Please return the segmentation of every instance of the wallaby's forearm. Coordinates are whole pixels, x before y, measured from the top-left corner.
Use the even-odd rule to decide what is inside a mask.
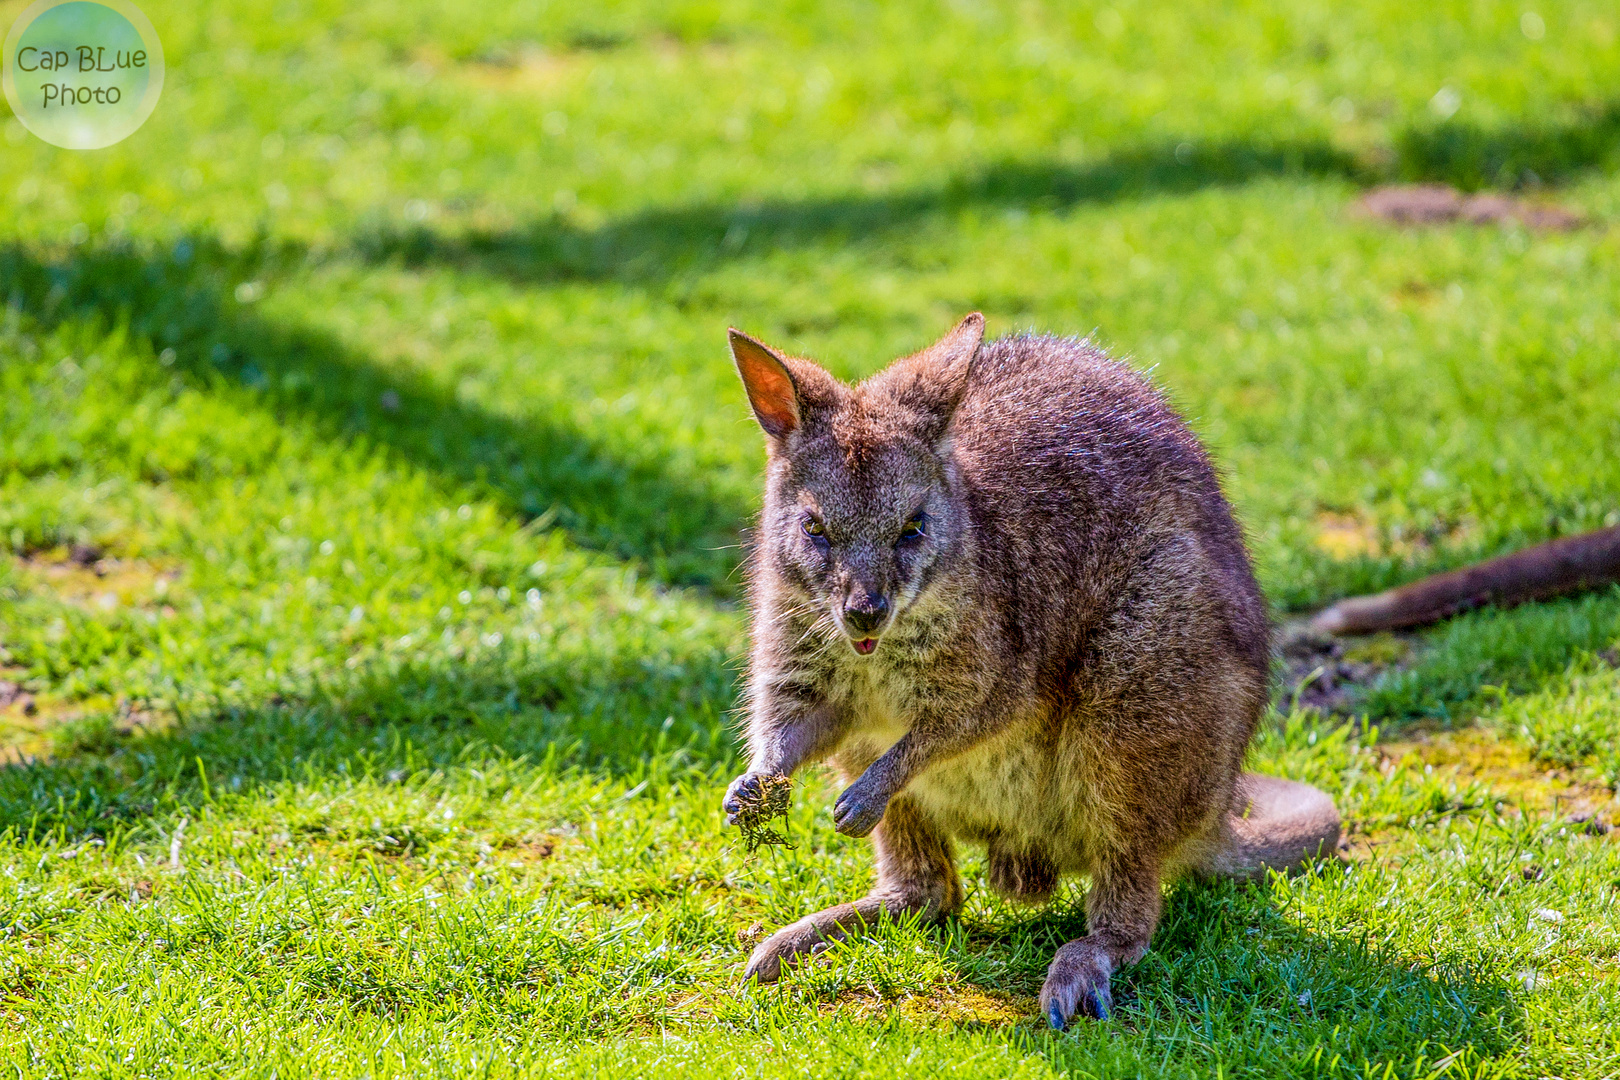
[[[855,836],[866,836],[882,819],[889,802],[930,765],[966,751],[1004,729],[1005,721],[994,721],[983,715],[978,723],[966,717],[953,716],[949,720],[931,716],[930,721],[916,724],[870,766],[840,797],[834,809],[835,824],[840,832]]]
[[[785,703],[768,698],[759,703],[749,727],[750,771],[771,775],[791,775],[806,763],[824,758],[831,754],[847,732],[848,726],[831,707],[821,704],[809,707],[784,707]]]
[[[1001,730],[1001,724],[989,724],[955,727],[960,721],[954,720],[950,723],[916,724],[868,768],[859,780],[864,783],[869,782],[892,797],[900,792],[919,774],[931,765],[965,752]]]

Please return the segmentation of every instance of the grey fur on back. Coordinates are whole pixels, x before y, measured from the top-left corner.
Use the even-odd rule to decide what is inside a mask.
[[[1048,694],[1074,690],[1070,674],[1084,671],[1110,687],[1123,675],[1175,681],[1196,675],[1214,659],[1236,659],[1263,685],[1269,673],[1268,633],[1263,604],[1238,530],[1206,452],[1158,391],[1139,375],[1083,340],[1018,334],[982,345],[952,427],[981,539],[981,575],[1015,603],[1002,605],[1013,642],[1043,656]],[[1093,655],[1103,634],[1134,643],[1148,625],[1160,622],[1172,597],[1209,617],[1225,648],[1213,653],[1206,641],[1160,640],[1148,666]],[[1168,643],[1178,648],[1173,658],[1160,651]],[[1181,671],[1167,670],[1167,661],[1186,665]]]

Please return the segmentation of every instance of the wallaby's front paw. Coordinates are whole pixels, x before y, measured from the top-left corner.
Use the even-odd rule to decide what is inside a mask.
[[[869,834],[883,818],[889,801],[889,794],[875,790],[862,780],[858,780],[840,795],[833,810],[835,825],[838,832],[855,837],[863,837]]]
[[[729,786],[721,807],[726,814],[727,825],[736,825],[740,814],[747,808],[759,805],[763,799],[763,783],[768,774],[757,772],[748,772],[734,779]]]
[[[1077,1013],[1099,1020],[1108,1020],[1112,1007],[1110,980],[1114,965],[1108,951],[1091,939],[1083,938],[1063,945],[1054,957],[1040,995],[1040,1009],[1055,1030],[1062,1031]]]

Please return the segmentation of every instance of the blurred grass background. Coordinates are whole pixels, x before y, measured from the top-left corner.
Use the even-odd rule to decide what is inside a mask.
[[[1264,891],[1181,889],[1121,1024],[1055,1040],[1024,1022],[1051,947],[1080,929],[1076,906],[1029,917],[984,899],[949,933],[890,927],[777,995],[738,995],[729,981],[750,933],[864,888],[864,847],[832,836],[815,782],[799,801],[795,853],[751,864],[722,836],[714,804],[736,761],[726,720],[746,633],[736,572],[763,456],[721,338],[733,323],[855,378],[929,341],[967,310],[984,310],[993,332],[1091,333],[1165,386],[1221,461],[1277,617],[1619,518],[1620,14],[1605,3],[757,4],[152,3],[169,64],[164,100],[140,133],[105,152],[60,152],[6,118],[0,133],[0,677],[18,686],[0,732],[19,763],[0,772],[3,1042],[20,1071],[317,1075],[505,1071],[1017,1075],[1615,1075],[1617,845],[1566,820],[1619,782],[1615,593],[1464,617],[1415,640],[1375,645],[1401,661],[1357,703],[1386,733],[1280,717],[1256,760],[1329,787],[1372,845],[1372,863]],[[1360,193],[1390,180],[1498,190],[1577,211],[1586,224],[1567,233],[1459,224],[1404,230],[1356,213]],[[1450,728],[1463,743],[1453,751],[1387,741]]]

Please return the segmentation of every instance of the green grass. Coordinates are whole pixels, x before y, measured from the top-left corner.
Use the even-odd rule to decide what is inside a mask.
[[[1278,714],[1255,749],[1255,765],[1324,785],[1354,824],[1352,862],[1261,887],[1176,885],[1154,951],[1118,985],[1118,1018],[1053,1036],[1032,1001],[1053,948],[1084,930],[1077,885],[1044,912],[1000,905],[968,853],[969,909],[943,930],[885,924],[774,989],[739,989],[736,973],[754,934],[867,887],[867,849],[830,830],[830,782],[811,777],[790,820],[793,848],[746,857],[716,807],[738,763],[730,717],[747,632],[736,574],[762,453],[722,343],[731,323],[860,376],[981,308],[995,334],[1029,327],[1095,335],[1168,388],[1220,459],[1278,617],[1547,538],[1620,521],[1620,96],[1620,21],[1608,3],[1536,3],[1541,38],[1520,4],[925,5],[150,2],[170,63],[164,100],[141,133],[106,152],[59,152],[0,122],[0,678],[23,684],[39,711],[0,710],[0,941],[0,1052],[19,1075],[568,1075],[1616,1077],[1620,1065],[1620,841],[1572,817],[1612,814],[1620,770],[1620,592],[1466,617],[1432,631],[1360,703],[1377,728]],[[1456,226],[1401,232],[1353,213],[1359,191],[1386,178],[1510,188],[1580,210],[1589,224],[1568,234]],[[69,560],[75,545],[98,549],[101,575]]]

